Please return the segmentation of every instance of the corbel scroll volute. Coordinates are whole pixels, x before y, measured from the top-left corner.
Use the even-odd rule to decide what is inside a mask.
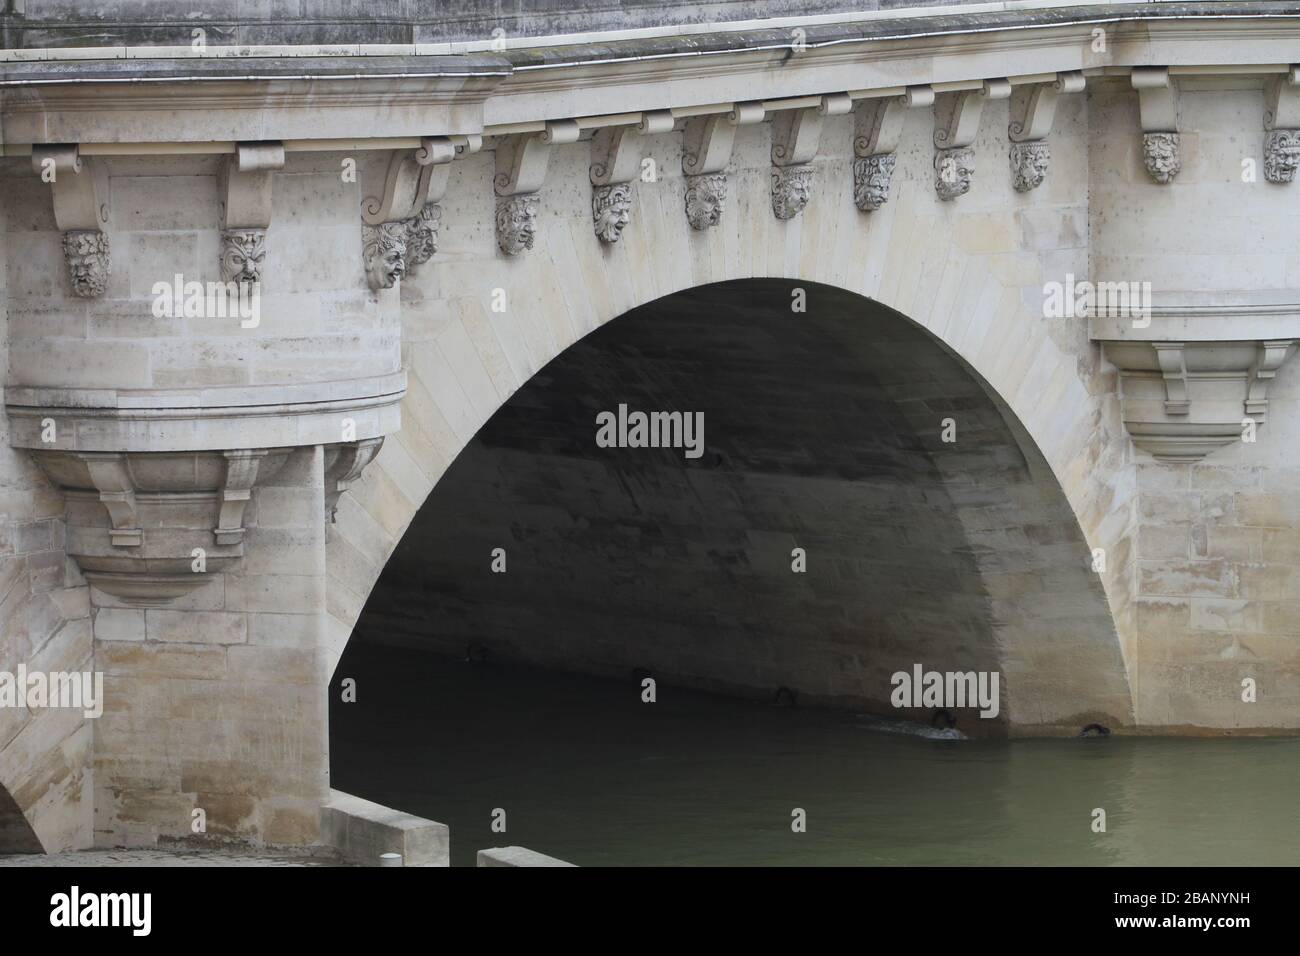
[[[696,117],[687,121],[684,134],[682,164],[683,174],[694,176],[723,172],[730,158],[737,127],[761,122],[766,114],[761,102],[736,103],[729,112]]]
[[[33,145],[31,157],[34,171],[51,186],[55,220],[59,231],[103,231],[110,221],[109,193],[107,171],[102,162],[81,156],[78,144],[66,145]]]
[[[536,192],[543,184],[547,171],[551,146],[572,143],[578,141],[580,130],[575,120],[547,122],[544,130],[507,136],[496,143],[494,189],[498,196],[505,197]]]
[[[268,229],[272,215],[272,173],[285,165],[285,150],[280,142],[246,142],[237,144],[235,153],[223,157],[219,177],[219,195],[221,211],[221,224],[223,229]]]
[[[1011,95],[1008,135],[1012,142],[1029,142],[1045,139],[1052,130],[1059,94],[1080,92],[1085,88],[1086,80],[1081,71],[1059,73],[1054,82],[1026,84],[1015,87]]]

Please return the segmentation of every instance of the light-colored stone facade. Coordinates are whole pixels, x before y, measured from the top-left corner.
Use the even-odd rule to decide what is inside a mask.
[[[417,78],[384,77],[387,55],[347,67],[370,80],[238,80],[246,59],[200,103],[183,83],[32,86],[31,59],[5,62],[0,166],[0,312],[5,319],[7,430],[0,463],[0,667],[104,671],[108,698],[102,718],[0,709],[0,833],[15,833],[13,849],[108,845],[190,837],[192,810],[206,810],[209,837],[292,844],[318,840],[318,808],[328,795],[327,680],[385,563],[439,478],[484,422],[530,377],[584,334],[642,304],[708,283],[764,277],[823,283],[897,310],[978,375],[1079,529],[1061,553],[1014,532],[1024,521],[998,514],[970,532],[1047,564],[1021,573],[980,572],[1001,614],[1010,732],[1065,732],[1079,711],[1104,711],[1122,730],[1144,732],[1293,731],[1300,726],[1300,472],[1295,453],[1300,372],[1281,344],[1300,339],[1300,256],[1292,249],[1300,192],[1264,177],[1265,101],[1294,110],[1292,20],[1233,20],[1211,41],[1176,20],[1113,30],[1105,51],[1093,49],[1091,23],[1043,24],[1026,43],[992,31],[949,41],[926,35],[923,20],[914,37],[812,46],[789,59],[770,49],[658,61],[567,62],[564,47],[513,55],[429,53]],[[221,280],[223,230],[265,228],[260,320],[155,315],[156,282]],[[1079,280],[1151,283],[1155,309],[1141,333],[1110,316],[1044,315],[1045,284]],[[638,124],[610,168],[636,169],[616,238],[593,220],[592,137],[616,124]],[[426,263],[367,272],[366,230],[405,231],[428,202],[438,205],[436,252]],[[1094,567],[1110,630],[1082,632],[1050,611],[1080,567]],[[105,234],[112,259],[102,291],[71,283],[63,234]],[[1009,169],[1008,125],[1028,108],[1026,142],[1050,142],[1050,165],[1041,179]],[[39,176],[42,147],[77,142],[84,171],[47,185]],[[892,156],[887,189],[855,202],[855,160]],[[1154,175],[1146,137],[1177,133],[1177,176]],[[721,205],[692,218],[687,191],[696,177],[722,177]],[[937,182],[939,149],[971,150],[959,190]],[[498,227],[502,203],[536,210],[532,230]],[[1056,84],[1054,115],[1022,100],[1023,88]],[[773,189],[806,162],[812,190]],[[893,105],[861,125],[858,111],[877,99]],[[1248,412],[1260,422],[1252,442],[1237,437]],[[774,167],[774,135],[797,162]],[[1242,679],[1258,681],[1258,701],[1242,702]],[[210,563],[192,571],[193,547]]]

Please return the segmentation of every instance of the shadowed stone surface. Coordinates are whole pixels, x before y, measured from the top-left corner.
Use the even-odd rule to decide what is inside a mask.
[[[1019,722],[1033,725],[1056,680],[1028,656],[1069,649],[1098,670],[1092,685],[1123,688],[1123,668],[1101,588],[1086,569],[1088,552],[1053,480],[1036,453],[963,364],[906,319],[848,293],[807,284],[808,313],[791,312],[792,287],[785,281],[753,281],[703,287],[642,307],[586,338],[541,371],[489,421],[436,486],[383,574],[359,626],[361,633],[458,654],[479,643],[496,657],[615,675],[643,666],[665,681],[761,698],[788,684],[802,701],[891,713],[889,674],[918,662],[944,670],[1004,670],[1004,709],[997,721],[958,717],[963,730],[984,734],[1008,718],[1007,700],[1019,702]],[[622,403],[632,410],[703,411],[705,452],[697,461],[677,449],[595,447],[595,416]],[[489,573],[491,551],[507,550],[507,573]],[[791,572],[791,549],[806,549],[808,573]],[[944,443],[940,435],[946,417],[956,422],[956,442]],[[1111,719],[1132,721],[1119,692]]]

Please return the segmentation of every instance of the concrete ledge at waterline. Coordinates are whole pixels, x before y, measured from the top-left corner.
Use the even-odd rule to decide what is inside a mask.
[[[518,846],[492,848],[478,851],[476,867],[577,867],[573,864]]]
[[[328,802],[321,808],[321,834],[323,842],[336,849],[346,860],[368,866],[380,866],[383,853],[396,853],[401,855],[404,867],[449,866],[449,826],[386,807],[340,791],[332,790]]]

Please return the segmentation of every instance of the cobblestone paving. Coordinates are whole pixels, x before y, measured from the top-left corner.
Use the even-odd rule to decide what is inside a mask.
[[[47,855],[0,855],[0,867],[113,867],[117,866],[152,867],[252,867],[343,866],[347,864],[331,856],[286,853],[282,851],[259,852],[245,848],[233,849],[172,850],[171,849],[120,849],[67,852]]]

